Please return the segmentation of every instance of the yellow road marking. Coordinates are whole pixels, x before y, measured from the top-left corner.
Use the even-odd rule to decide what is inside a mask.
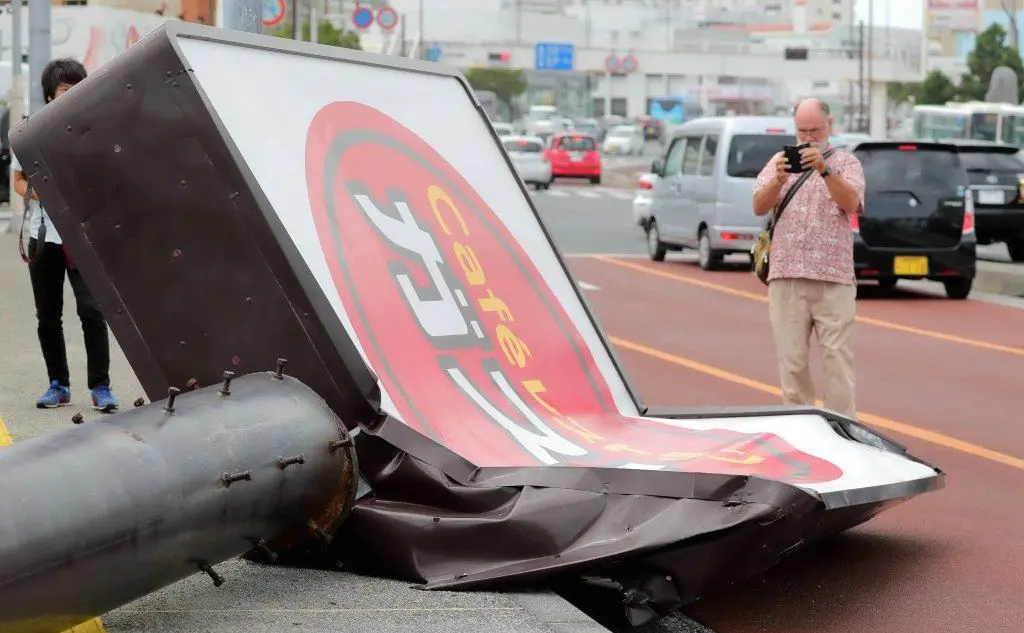
[[[865,412],[857,412],[858,420],[867,424],[892,431],[950,449],[1019,469],[1024,470],[1024,460],[946,435]],[[638,343],[611,335],[610,340],[614,345],[679,366],[703,373],[726,381],[779,397],[783,394],[778,387],[749,378]]]
[[[885,320],[862,316],[857,316],[856,321],[878,327],[988,350],[1024,357],[1024,349],[936,331],[904,325]],[[673,280],[731,295],[765,303],[769,300],[765,295],[737,289],[722,284],[718,284],[645,266],[631,262],[607,257],[602,255],[594,255],[590,258],[614,265],[638,271],[642,273]]]
[[[97,617],[69,629],[62,633],[107,633],[101,619]],[[0,448],[13,444],[13,440],[3,419],[0,416]]]

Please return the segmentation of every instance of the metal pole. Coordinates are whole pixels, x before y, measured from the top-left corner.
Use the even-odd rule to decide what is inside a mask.
[[[22,7],[22,0],[13,0],[11,4],[12,26],[12,76],[10,96],[9,123],[9,129],[13,129],[22,121],[26,114],[24,105],[25,97],[25,88],[23,68]],[[9,199],[11,209],[21,208],[21,197],[15,192],[13,177],[9,183],[10,188]],[[15,222],[12,214],[12,220],[7,227],[7,232],[13,232]]]
[[[873,77],[873,60],[875,52],[873,46],[873,30],[874,32],[873,12],[874,0],[869,0],[868,5],[869,20],[868,37],[867,81],[867,88],[868,96],[867,105],[866,128],[863,132],[870,132],[872,119],[871,92]]]
[[[300,0],[292,0],[292,38],[297,41],[302,39],[301,30],[301,19]]]
[[[262,0],[222,0],[224,13],[222,22],[224,28],[253,33],[262,33]]]
[[[860,20],[858,24],[858,95],[857,118],[857,124],[856,129],[860,132],[864,132],[864,40],[864,21]]]
[[[421,59],[426,59],[426,43],[424,31],[424,0],[419,0],[418,3],[417,15],[418,21],[419,44],[418,57]]]
[[[29,2],[29,55],[30,77],[29,93],[30,97],[30,114],[35,113],[45,105],[41,83],[43,69],[51,60],[52,54],[51,31],[51,4],[47,1]]]
[[[318,30],[319,20],[317,14],[317,10],[313,3],[310,3],[309,12],[310,10],[310,42],[314,43],[318,43]]]

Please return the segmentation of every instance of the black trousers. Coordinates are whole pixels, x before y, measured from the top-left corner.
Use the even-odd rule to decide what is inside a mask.
[[[71,386],[62,321],[64,302],[64,280],[66,274],[73,290],[77,306],[77,313],[81,321],[87,356],[87,382],[90,390],[100,386],[109,386],[109,368],[110,362],[108,328],[104,317],[97,303],[89,291],[77,268],[68,268],[67,259],[61,245],[45,242],[37,249],[37,239],[31,238],[28,245],[28,253],[35,253],[28,267],[33,291],[38,323],[38,336],[50,381],[57,381],[64,386]]]

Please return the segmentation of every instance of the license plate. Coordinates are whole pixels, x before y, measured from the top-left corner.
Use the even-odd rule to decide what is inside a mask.
[[[894,259],[894,274],[898,275],[915,276],[919,275],[923,276],[928,274],[929,265],[927,256],[896,256]]]
[[[978,204],[1004,204],[1004,195],[1002,191],[998,190],[978,190]]]
[[[612,146],[609,146],[609,151],[615,151],[619,148],[618,147],[614,145],[610,145]]]
[[[575,152],[571,152],[569,155],[571,161],[574,162],[579,162],[583,159],[583,155],[581,153]]]

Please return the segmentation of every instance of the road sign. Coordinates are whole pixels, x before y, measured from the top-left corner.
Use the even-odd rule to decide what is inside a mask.
[[[281,24],[286,14],[286,9],[285,0],[262,0],[262,26],[270,28],[277,26]]]
[[[535,70],[572,71],[574,66],[574,46],[570,43],[542,42],[536,44],[535,55]]]
[[[398,13],[390,6],[382,6],[377,13],[376,20],[381,29],[387,31],[394,29],[398,22]]]
[[[375,18],[373,11],[369,6],[357,5],[352,15],[352,21],[354,26],[359,29],[364,30],[370,27],[373,23]]]
[[[627,73],[632,73],[636,71],[638,67],[638,61],[632,54],[628,54],[622,61],[622,70]]]
[[[615,73],[619,72],[621,68],[622,62],[621,58],[613,53],[608,55],[605,59],[605,68],[607,72],[611,73]]]

